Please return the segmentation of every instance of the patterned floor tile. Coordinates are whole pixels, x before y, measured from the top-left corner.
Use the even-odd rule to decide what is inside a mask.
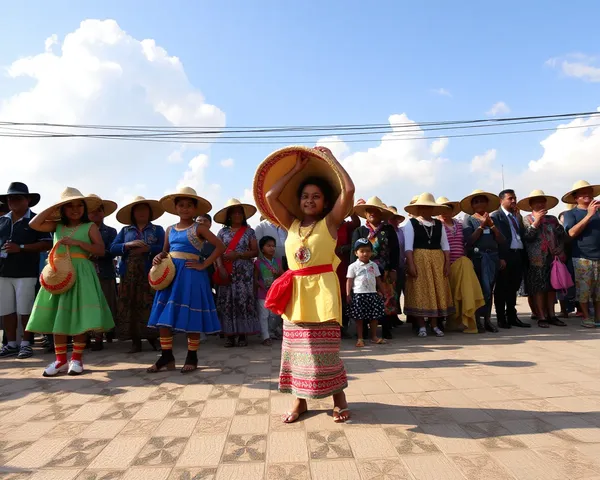
[[[264,462],[266,458],[266,449],[267,435],[256,435],[248,434],[246,435],[230,435],[227,439],[222,459],[224,463],[239,462]]]
[[[215,385],[211,392],[209,396],[210,399],[225,399],[238,398],[241,390],[241,386],[237,385]]]
[[[167,416],[170,417],[199,417],[203,410],[205,405],[205,401],[201,400],[195,401],[177,400],[169,412]]]
[[[342,431],[314,431],[308,433],[308,443],[310,454],[310,458],[314,460],[340,458],[353,458],[352,450],[344,432]]]
[[[152,437],[149,441],[143,448],[138,455],[132,464],[139,466],[157,466],[174,465],[187,442],[187,438],[177,437]]]
[[[142,407],[144,403],[120,403],[118,402],[113,405],[105,412],[100,416],[99,420],[128,420],[134,417]]]
[[[423,430],[415,426],[416,427],[391,427],[385,428],[385,431],[392,444],[395,448],[398,454],[403,455],[426,454],[436,453],[440,450],[423,431]]]
[[[465,477],[469,480],[513,480],[514,477],[502,466],[495,461],[491,455],[484,454],[460,455],[456,454],[449,457]]]
[[[261,415],[269,413],[269,401],[266,399],[240,399],[237,406],[236,414],[241,415]]]
[[[411,480],[412,478],[410,474],[404,465],[396,459],[379,459],[372,461],[363,461],[358,464],[362,480]]]
[[[193,434],[196,434],[200,435],[205,434],[210,434],[225,433],[229,430],[231,419],[228,417],[216,417],[212,418],[200,418],[197,423]]]
[[[50,462],[45,465],[47,468],[60,467],[86,467],[102,450],[109,442],[109,440],[103,439],[75,439],[58,453]]]
[[[209,468],[198,468],[178,469],[174,469],[169,476],[168,480],[215,480],[217,473],[217,467],[211,467]]]
[[[310,480],[310,470],[308,464],[268,464],[267,480]]]
[[[106,470],[92,471],[86,470],[80,474],[77,478],[77,480],[121,480],[124,473],[124,470]]]

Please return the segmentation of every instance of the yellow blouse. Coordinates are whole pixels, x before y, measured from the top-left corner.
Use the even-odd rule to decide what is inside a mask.
[[[335,272],[340,261],[335,252],[337,241],[331,235],[328,229],[326,220],[324,219],[316,223],[313,233],[305,240],[304,244],[311,252],[311,259],[305,264],[296,263],[295,254],[302,244],[299,234],[300,220],[295,220],[290,227],[285,245],[286,256],[291,270],[320,265],[333,265],[333,271],[324,274],[293,277],[293,295],[282,318],[294,323],[321,323],[335,321],[342,324],[342,311],[340,285]],[[309,231],[311,227],[303,227],[301,232],[304,237]]]

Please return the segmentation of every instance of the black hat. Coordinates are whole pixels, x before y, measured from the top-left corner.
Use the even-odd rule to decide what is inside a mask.
[[[9,186],[7,193],[3,195],[0,195],[0,202],[7,204],[9,195],[20,195],[27,196],[30,201],[30,208],[38,204],[41,198],[39,194],[35,193],[30,193],[28,188],[26,184],[19,182],[12,182]]]

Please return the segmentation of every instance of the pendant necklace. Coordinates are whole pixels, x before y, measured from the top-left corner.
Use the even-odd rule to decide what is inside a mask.
[[[435,224],[430,226],[426,226],[426,225],[422,223],[421,225],[422,225],[428,238],[428,244],[431,244],[431,241],[433,233],[434,226]]]
[[[309,228],[308,232],[303,236],[301,232],[302,228],[301,221],[298,228],[298,234],[300,241],[301,245],[297,250],[294,255],[296,262],[300,264],[304,264],[309,262],[311,258],[311,252],[309,248],[304,244],[308,238],[313,232],[316,226],[317,222],[315,222],[304,228]]]

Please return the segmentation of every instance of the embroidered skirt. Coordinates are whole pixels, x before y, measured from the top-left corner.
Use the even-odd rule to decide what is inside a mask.
[[[348,384],[345,368],[339,354],[341,339],[341,332],[338,324],[294,324],[284,321],[281,367],[279,381],[279,391],[283,393],[290,393],[298,398],[311,399],[317,399],[329,397],[344,390]]]
[[[417,270],[417,278],[407,277],[405,296],[405,314],[420,317],[429,317],[433,318],[446,317],[455,312],[450,286],[449,279],[444,276],[444,254],[442,250],[416,249],[413,253],[415,265]]]

